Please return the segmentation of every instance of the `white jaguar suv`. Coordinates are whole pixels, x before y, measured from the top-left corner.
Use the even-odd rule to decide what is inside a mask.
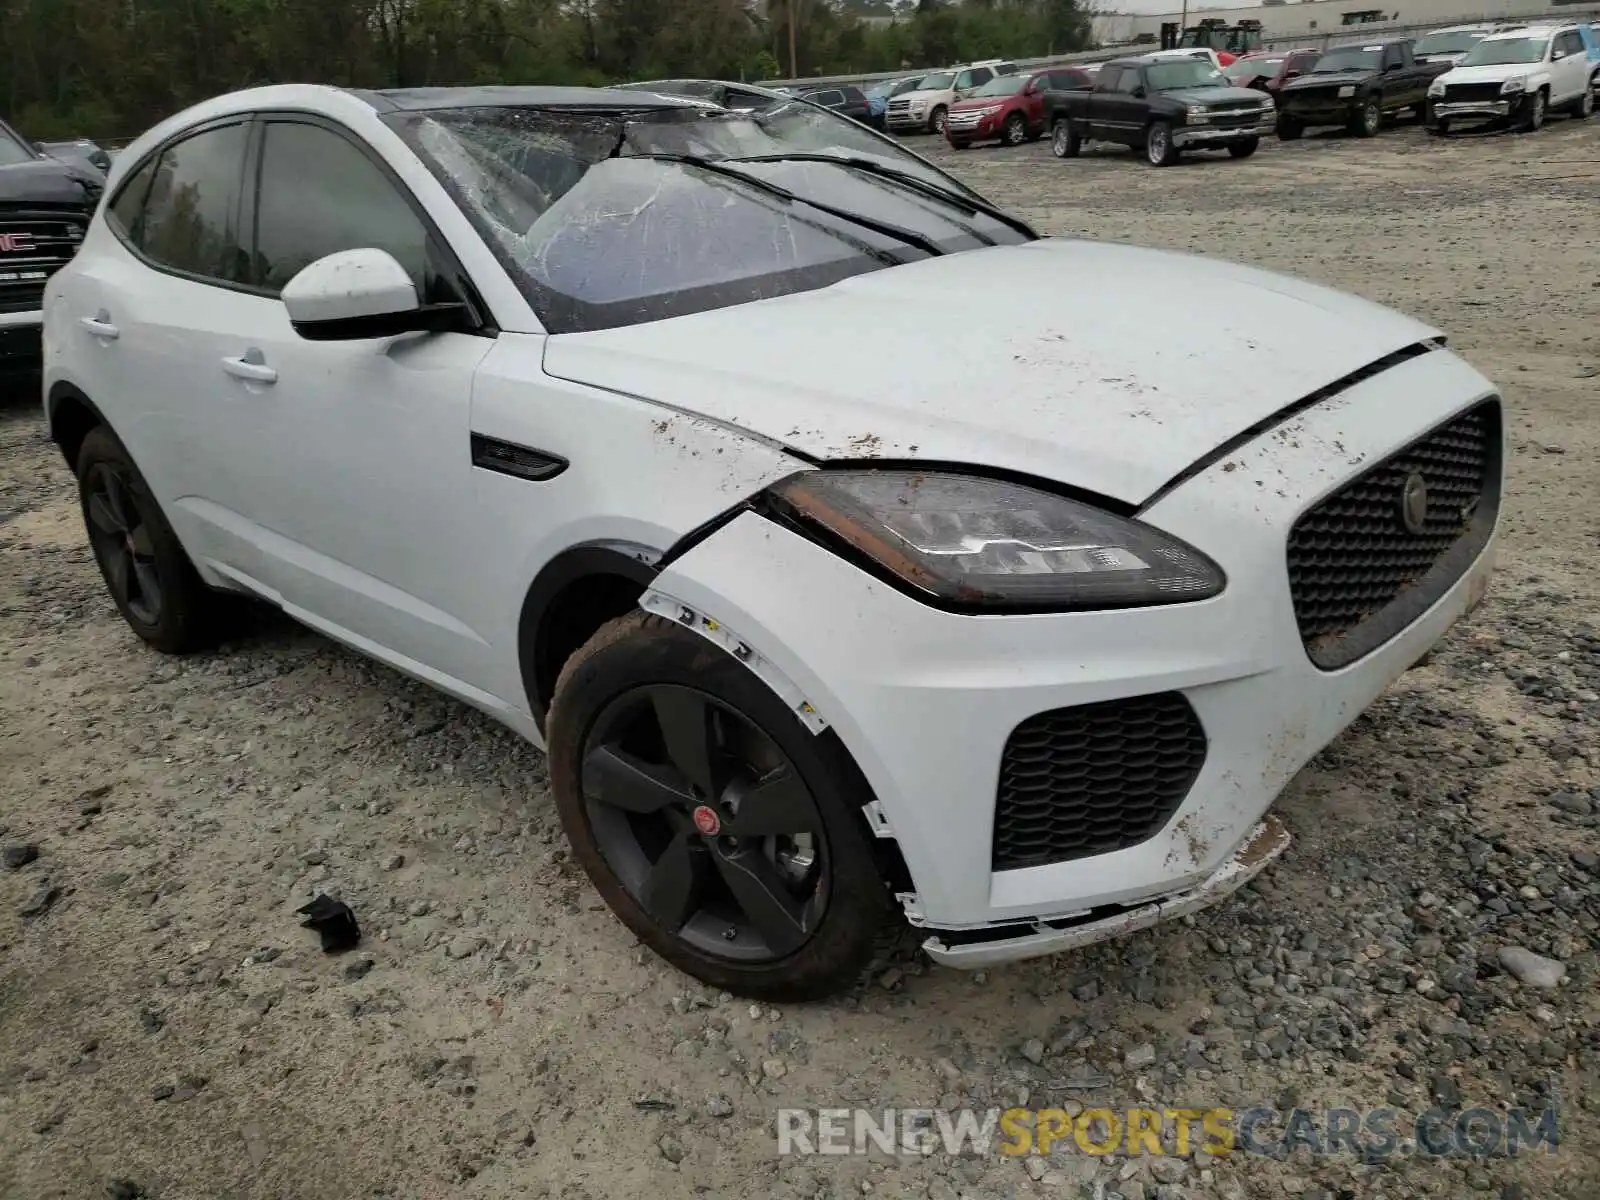
[[[1269,808],[1285,782],[1481,597],[1490,569],[1501,487],[1502,415],[1495,389],[1424,325],[1361,300],[1261,271],[1122,245],[1047,238],[870,129],[789,97],[745,113],[640,91],[493,88],[362,92],[289,85],[225,95],[170,118],[121,154],[80,251],[47,288],[45,403],[50,432],[78,478],[88,537],[115,603],[136,634],[161,651],[192,650],[225,631],[226,593],[244,593],[484,711],[548,750],[554,799],[575,855],[621,920],[667,959],[711,984],[761,998],[803,998],[845,987],[872,963],[883,932],[912,926],[936,961],[976,966],[1070,948],[1202,907],[1254,876],[1289,840]],[[958,339],[931,335],[916,297],[954,292],[987,296]]]

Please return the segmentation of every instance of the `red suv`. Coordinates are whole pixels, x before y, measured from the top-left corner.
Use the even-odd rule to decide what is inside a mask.
[[[1290,79],[1307,73],[1320,55],[1319,51],[1307,49],[1258,51],[1236,59],[1225,67],[1223,72],[1235,86],[1252,88],[1275,95],[1281,86]]]
[[[963,149],[977,141],[996,140],[1012,146],[1040,137],[1045,131],[1045,92],[1092,88],[1092,76],[1078,68],[1056,68],[1027,74],[998,75],[969,96],[949,108],[944,130],[951,147]]]

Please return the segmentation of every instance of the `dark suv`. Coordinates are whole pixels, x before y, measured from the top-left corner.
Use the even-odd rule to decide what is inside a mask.
[[[103,177],[90,169],[46,156],[4,122],[0,122],[0,372],[36,369],[40,363],[43,290],[50,276],[74,255],[83,238],[90,217],[104,187]]]
[[[882,120],[873,115],[870,104],[865,95],[858,87],[845,86],[807,90],[799,93],[801,97],[866,124],[882,129]]]

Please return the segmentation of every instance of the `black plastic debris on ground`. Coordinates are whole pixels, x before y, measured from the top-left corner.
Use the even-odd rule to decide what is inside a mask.
[[[360,931],[352,910],[342,902],[319,893],[310,903],[297,910],[298,914],[306,917],[303,927],[316,929],[320,935],[323,952],[331,955],[353,949],[360,941]]]

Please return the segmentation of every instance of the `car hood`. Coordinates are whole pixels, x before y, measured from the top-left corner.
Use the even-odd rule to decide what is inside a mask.
[[[954,89],[951,88],[928,90],[916,90],[904,93],[894,98],[900,100],[916,101],[920,100],[925,101],[937,98],[948,97]]]
[[[1260,92],[1248,88],[1229,86],[1207,86],[1201,87],[1169,90],[1161,92],[1161,96],[1173,99],[1186,104],[1213,105],[1231,102],[1248,102],[1252,104],[1260,104],[1263,99]]]
[[[1496,83],[1515,78],[1523,78],[1536,72],[1544,65],[1540,63],[1525,63],[1521,64],[1497,64],[1476,66],[1454,67],[1442,76],[1447,84]]]
[[[1326,87],[1366,83],[1375,78],[1379,72],[1368,70],[1348,70],[1321,74],[1310,73],[1286,83],[1281,90],[1287,92],[1315,89]]]
[[[85,168],[51,157],[0,167],[0,203],[92,206],[91,193],[95,187],[103,187],[103,181],[90,176]]]
[[[1320,388],[1437,331],[1375,304],[1278,275],[1202,258],[1109,243],[1045,238],[1034,243],[961,252],[857,276],[825,288],[641,325],[548,337],[544,367],[557,377],[623,393],[745,430],[818,461],[874,459],[976,464],[1051,479],[1137,505],[1202,455]],[[941,302],[962,295],[976,300],[966,307]]]
[[[991,107],[1002,107],[1016,103],[1021,97],[1017,95],[1006,95],[1004,96],[970,97],[956,102],[949,107],[952,112],[978,110]]]
[[[1455,64],[1465,57],[1467,51],[1459,51],[1455,52],[1444,52],[1420,55],[1416,56],[1415,61],[1423,65],[1443,63]]]

